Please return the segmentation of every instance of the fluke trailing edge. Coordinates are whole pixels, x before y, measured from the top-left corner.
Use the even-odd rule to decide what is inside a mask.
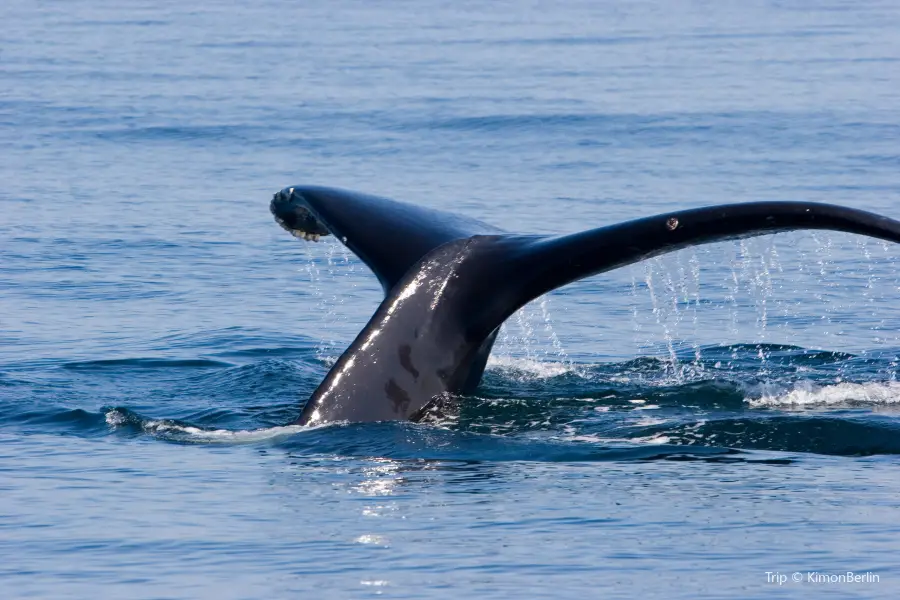
[[[689,246],[799,229],[823,229],[850,232],[900,243],[900,222],[876,214],[834,205],[800,202],[767,202],[732,204],[668,213],[564,236],[515,235],[475,220],[399,202],[336,189],[308,186],[287,188],[275,194],[270,206],[276,221],[293,234],[310,240],[332,233],[373,270],[385,292],[385,300],[308,400],[296,424],[317,424],[336,421],[416,420],[431,402],[450,394],[465,394],[477,388],[501,323],[527,302],[566,283]]]

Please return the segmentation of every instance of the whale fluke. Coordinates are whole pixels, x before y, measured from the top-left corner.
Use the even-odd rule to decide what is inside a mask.
[[[501,233],[501,230],[476,220],[383,198],[330,188],[308,186],[286,188],[275,194],[269,208],[279,224],[295,236],[315,239],[323,235],[334,235],[371,269],[387,293],[413,265],[427,253],[445,243],[479,234]]]
[[[802,202],[761,202],[724,205],[667,213],[563,236],[513,235],[479,221],[381,198],[336,189],[298,186],[278,191],[270,205],[275,218],[284,228],[301,237],[333,234],[371,268],[384,288],[385,298],[369,322],[336,363],[309,400],[295,423],[314,424],[336,421],[370,421],[409,419],[422,415],[433,400],[470,392],[478,385],[497,332],[504,321],[524,304],[567,283],[690,246],[801,229],[837,230],[900,243],[900,222],[874,213],[829,204]]]

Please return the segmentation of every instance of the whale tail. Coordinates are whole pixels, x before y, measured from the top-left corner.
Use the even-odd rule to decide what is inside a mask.
[[[481,326],[489,329],[505,319],[526,303],[550,291],[577,280],[692,246],[798,230],[831,230],[867,236],[893,242],[900,242],[900,222],[871,212],[829,204],[804,202],[771,201],[733,204],[678,211],[639,219],[568,235],[553,237],[510,237],[498,240],[495,255],[484,261],[484,275],[502,289],[503,304],[490,307]],[[504,273],[505,277],[490,274],[491,270]]]
[[[900,243],[900,222],[870,212],[828,204],[801,202],[762,202],[725,205],[667,213],[562,236],[511,235],[485,223],[390,200],[326,188],[294,186],[276,194],[270,207],[280,225],[300,236],[333,234],[370,267],[384,287],[386,298],[370,322],[336,364],[305,407],[298,422],[405,419],[417,414],[437,395],[470,392],[477,386],[500,325],[524,304],[567,283],[690,246],[801,229],[837,230]]]
[[[297,237],[315,240],[324,235],[333,235],[370,267],[387,294],[414,264],[431,251],[446,243],[475,235],[502,233],[499,229],[473,219],[383,198],[330,188],[308,186],[286,188],[276,193],[270,204],[270,210],[278,223]]]

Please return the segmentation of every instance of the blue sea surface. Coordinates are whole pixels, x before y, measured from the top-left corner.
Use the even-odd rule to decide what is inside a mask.
[[[699,598],[897,598],[900,586],[900,247],[843,233],[801,232],[691,248],[568,285],[522,308],[505,324],[481,387],[454,412],[424,422],[287,426],[383,296],[369,269],[330,237],[315,244],[294,239],[274,223],[267,202],[280,187],[305,183],[343,187],[464,214],[518,233],[567,233],[677,209],[756,200],[828,201],[900,218],[900,9],[894,1],[608,2],[229,2],[5,0],[0,7],[0,552],[1,598]],[[851,570],[865,580],[831,581]]]

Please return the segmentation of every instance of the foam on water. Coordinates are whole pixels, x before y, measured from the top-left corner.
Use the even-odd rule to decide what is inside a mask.
[[[506,355],[497,356],[492,354],[487,363],[488,367],[509,375],[513,375],[535,379],[547,379],[571,373],[580,374],[579,370],[572,362],[547,362],[529,358],[524,358]]]
[[[142,419],[131,413],[118,409],[111,409],[105,413],[105,422],[113,428],[123,426],[138,420],[141,428],[145,432],[152,435],[157,435],[163,438],[185,442],[208,443],[237,444],[246,443],[250,444],[265,441],[275,441],[322,426],[309,426],[293,425],[247,430],[206,429],[165,419]]]
[[[776,384],[758,384],[748,386],[747,404],[755,408],[780,408],[825,406],[834,407],[838,406],[883,405],[900,405],[900,382],[878,382],[860,383],[842,382],[830,385],[821,385],[807,380],[796,382],[792,388],[786,389]]]

